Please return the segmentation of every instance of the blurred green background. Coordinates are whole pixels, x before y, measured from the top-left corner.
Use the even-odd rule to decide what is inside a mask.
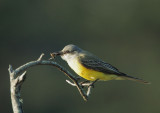
[[[10,97],[10,90],[8,70],[8,65],[11,64],[16,68],[25,63],[34,60],[38,58],[43,51],[45,54],[44,60],[50,58],[49,53],[62,49],[66,44],[74,44],[93,53],[101,58],[105,61],[110,63],[116,67],[121,71],[134,76],[142,78],[151,82],[151,85],[145,85],[130,81],[120,81],[98,82],[93,90],[88,102],[84,102],[76,88],[69,85],[64,81],[68,78],[61,72],[56,69],[49,66],[37,66],[29,69],[28,72],[27,78],[22,88],[22,97],[24,101],[24,109],[25,113],[90,113],[160,113],[160,67],[160,13],[159,0],[13,0],[0,0],[0,49],[1,53],[0,64],[0,70],[1,74],[0,79],[0,113],[12,113]],[[66,63],[59,58],[56,58],[56,61],[68,69],[74,74],[75,74],[68,66]]]

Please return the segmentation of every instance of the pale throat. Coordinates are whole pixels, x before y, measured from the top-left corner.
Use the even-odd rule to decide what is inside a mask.
[[[60,57],[64,60],[65,60],[72,69],[75,70],[75,68],[78,68],[76,64],[77,64],[78,59],[77,55],[78,56],[77,54],[66,54]]]
[[[67,63],[72,62],[77,59],[77,56],[79,55],[75,54],[65,54],[60,57],[67,62]]]

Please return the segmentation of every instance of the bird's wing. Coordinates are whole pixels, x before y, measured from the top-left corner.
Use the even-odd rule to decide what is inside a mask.
[[[108,74],[113,74],[121,76],[127,75],[123,73],[122,73],[116,68],[110,64],[103,61],[96,57],[88,56],[86,57],[88,58],[80,58],[80,60],[81,64],[87,68],[97,71],[102,72]]]
[[[139,78],[133,77],[121,72],[116,68],[110,64],[107,63],[103,61],[95,56],[91,55],[87,55],[87,56],[86,55],[86,54],[80,58],[79,59],[79,60],[83,66],[85,66],[87,68],[97,71],[102,72],[108,74],[114,74],[118,76],[120,76],[125,79],[128,80],[132,80],[140,82],[145,84],[149,84],[150,83]],[[88,57],[86,58],[84,57]]]

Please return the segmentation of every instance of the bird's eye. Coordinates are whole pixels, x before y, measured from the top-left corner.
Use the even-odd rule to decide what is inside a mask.
[[[70,53],[70,51],[68,50],[64,53]]]

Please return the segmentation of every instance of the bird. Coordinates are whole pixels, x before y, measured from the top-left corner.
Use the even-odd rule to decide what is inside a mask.
[[[73,44],[68,44],[70,45],[66,45],[61,51],[55,52],[51,54],[52,57],[59,56],[61,56],[62,59],[67,62],[70,68],[81,77],[87,80],[88,81],[93,81],[91,82],[100,81],[119,80],[130,80],[135,81],[146,84],[149,84],[149,82],[139,78],[131,76],[120,71],[115,67],[108,63],[102,60],[93,54],[85,50],[84,50]]]

